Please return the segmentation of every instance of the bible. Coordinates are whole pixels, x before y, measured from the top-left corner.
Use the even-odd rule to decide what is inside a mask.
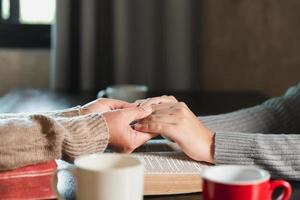
[[[210,164],[202,162],[195,161],[186,156],[176,145],[176,144],[167,140],[150,140],[145,144],[137,149],[132,155],[139,158],[143,163],[145,167],[144,190],[144,195],[159,195],[178,194],[187,193],[202,192],[202,181],[201,174],[204,169],[210,166]]]
[[[52,183],[52,177],[57,167],[55,160],[50,161],[45,163],[40,163],[19,168],[11,170],[3,171],[0,172],[0,199],[13,200],[17,199],[21,200],[38,199],[52,199],[57,198],[55,194],[52,190],[51,181]]]

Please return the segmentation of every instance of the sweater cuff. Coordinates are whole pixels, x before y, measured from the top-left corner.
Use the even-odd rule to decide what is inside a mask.
[[[300,149],[299,144],[300,138],[298,134],[264,134],[256,133],[256,134],[228,132],[217,132],[215,138],[215,164],[227,164],[250,165],[255,165],[261,167],[270,172],[273,178],[283,178],[293,180],[300,180],[299,169],[300,169],[299,154]]]
[[[70,118],[62,118],[58,119],[63,125],[67,129],[67,133],[63,142],[62,155],[63,153],[63,159],[70,161],[72,161],[77,157],[81,155],[89,154],[93,153],[102,152],[106,149],[109,139],[109,132],[107,124],[103,116],[97,113],[87,115]]]
[[[249,165],[253,165],[254,163],[255,148],[254,145],[255,143],[254,134],[247,134],[231,132],[216,132],[215,139],[215,153],[214,157],[216,165],[217,164],[234,164]]]

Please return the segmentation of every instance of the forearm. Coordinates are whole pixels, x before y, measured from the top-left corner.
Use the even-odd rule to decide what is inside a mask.
[[[50,117],[73,117],[81,115],[81,106],[78,106],[70,108],[61,110],[57,110],[45,112],[35,113],[34,114],[36,114],[46,115]],[[16,118],[16,116],[19,118],[26,118],[31,115],[33,115],[33,114],[33,113],[28,112],[30,113],[1,113],[0,116],[0,120],[3,119]]]
[[[73,161],[77,157],[81,155],[93,153],[98,152],[103,152],[106,148],[108,144],[109,140],[109,133],[108,126],[103,116],[97,113],[90,114],[71,118],[58,118],[57,121],[62,124],[66,130],[65,138],[62,145],[62,159],[69,161]]]
[[[229,113],[216,115],[212,116],[199,117],[202,123],[208,128],[216,132],[221,131],[232,132],[230,131],[236,132],[257,133],[255,132],[267,133],[271,133],[275,129],[278,123],[276,118],[272,112],[264,107],[260,105],[257,106]]]
[[[217,132],[215,136],[215,147],[214,158],[216,164],[231,164],[252,165],[256,165],[266,169],[271,173],[273,177],[285,178],[293,180],[300,180],[300,145],[299,147],[300,139],[300,135],[294,134],[260,134],[232,132]]]
[[[225,132],[227,131],[251,133],[280,133],[278,132],[287,133],[300,133],[300,84],[297,85],[292,87],[287,90],[287,91],[283,96],[270,99],[260,105],[248,108],[225,114],[221,114],[219,115],[202,117],[200,118],[204,125],[214,131],[218,131]]]
[[[81,111],[82,107],[78,105],[78,106],[66,109],[60,110],[56,110],[48,112],[42,113],[40,114],[46,114],[47,116],[56,117],[74,117],[79,116],[81,115]]]
[[[80,155],[84,154],[104,151],[108,142],[108,132],[106,124],[101,115],[97,114],[75,117],[67,117],[53,118],[46,115],[35,115],[21,116],[15,115],[5,119],[0,119],[1,126],[0,127],[0,170],[10,169],[31,164],[48,161],[52,159],[63,158],[67,160],[71,160]]]

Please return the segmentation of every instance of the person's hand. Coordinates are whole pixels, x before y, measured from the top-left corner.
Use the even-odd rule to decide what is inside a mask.
[[[141,106],[146,107],[158,104],[167,103],[176,103],[178,102],[176,98],[174,96],[170,96],[164,95],[163,96],[155,97],[144,99],[138,100],[133,103],[133,104],[137,106]]]
[[[175,104],[166,104],[152,105],[153,113],[148,117],[142,120],[138,123],[134,125],[134,129],[142,132],[153,133],[158,133],[169,138],[178,144],[182,151],[194,160],[203,161],[214,163],[214,133],[205,127],[199,120],[190,110],[184,103],[180,102]]]
[[[83,115],[93,113],[102,113],[118,109],[122,109],[126,108],[135,107],[135,105],[128,103],[124,101],[112,99],[103,98],[97,99],[91,102],[86,104],[87,105],[82,106],[80,114]]]
[[[150,115],[152,111],[150,107],[133,107],[131,108],[127,108],[125,109],[108,112],[102,114],[106,121],[109,129],[110,138],[109,141],[109,145],[112,149],[116,151],[125,153],[129,153],[153,137],[158,135],[157,134],[140,132],[133,129],[131,123],[138,120],[142,119]]]

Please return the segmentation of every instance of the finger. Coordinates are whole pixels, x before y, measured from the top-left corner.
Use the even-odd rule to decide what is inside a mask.
[[[157,110],[159,111],[155,111],[151,114],[156,115],[162,114],[169,115],[174,115],[176,113],[176,109],[172,109],[174,108],[170,109],[166,108],[168,109]]]
[[[169,103],[174,103],[178,102],[176,98],[173,96],[169,96],[165,95],[160,97],[155,97],[147,99],[147,101],[143,102],[142,102],[141,106],[146,106],[144,107],[150,106],[154,104]]]
[[[134,105],[138,106],[147,101],[147,99],[139,99],[141,100],[137,100],[132,104],[136,104]]]
[[[176,124],[171,123],[155,122],[152,122],[148,123],[143,123],[139,124],[139,123],[134,125],[134,129],[140,132],[145,132],[157,134],[158,133],[167,138],[171,141],[177,141],[178,133],[177,127]]]
[[[133,151],[136,147],[137,148],[146,142],[154,137],[155,137],[160,134],[155,133],[139,132],[141,131],[132,130],[134,135],[134,147]]]
[[[110,99],[102,98],[98,100],[100,101],[98,102],[100,102],[105,105],[109,106],[112,109],[110,110],[121,109],[133,107],[135,106],[130,103],[123,101],[114,99]]]
[[[136,123],[144,124],[147,123],[157,122],[173,124],[176,124],[177,120],[175,116],[176,115],[164,114],[151,114],[151,115],[143,119]]]
[[[138,131],[150,133],[159,133],[161,134],[166,133],[168,134],[171,130],[173,125],[175,124],[170,123],[160,122],[149,122],[147,123],[138,123],[134,125],[134,129]]]
[[[173,108],[176,104],[172,103],[163,103],[161,104],[156,104],[151,106],[153,110],[153,112],[160,111],[160,110],[164,110]]]
[[[163,107],[165,106],[163,104],[159,105],[154,105],[152,106],[153,110],[154,115],[155,114],[160,113],[171,113],[169,114],[173,113],[174,114],[179,113],[181,115],[187,111],[189,111],[191,112],[187,105],[183,102],[178,102],[174,104],[171,104],[168,109],[168,106]]]
[[[152,113],[152,109],[151,108],[147,109],[143,109],[142,107],[134,107],[130,108],[127,108],[120,111],[125,115],[125,120],[128,120],[129,124],[134,121],[142,119],[148,116]]]

